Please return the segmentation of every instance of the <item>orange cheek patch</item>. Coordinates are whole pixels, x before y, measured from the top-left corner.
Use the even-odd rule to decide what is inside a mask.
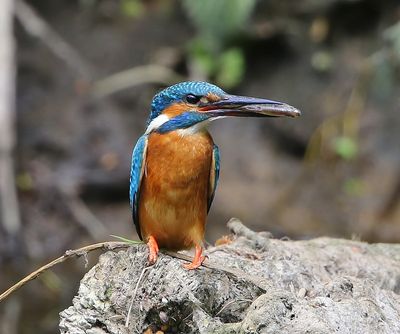
[[[208,106],[202,107],[200,108],[194,105],[189,105],[185,103],[181,102],[180,103],[176,103],[167,107],[163,112],[163,114],[169,116],[167,117],[171,118],[175,117],[185,112],[191,111],[204,112],[205,112],[214,108],[212,106],[206,107]],[[208,93],[207,95],[202,97],[202,102],[204,103],[213,102],[217,102],[221,100],[221,97],[217,95],[212,93]]]
[[[208,101],[211,102],[217,102],[221,100],[221,97],[213,93],[208,93],[206,96]]]
[[[193,108],[189,108],[185,103],[176,103],[166,108],[163,112],[163,114],[167,115],[170,119],[171,118],[175,117],[181,114],[190,110],[193,110]]]

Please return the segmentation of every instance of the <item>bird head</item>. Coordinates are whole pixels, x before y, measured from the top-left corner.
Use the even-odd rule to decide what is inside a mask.
[[[181,82],[165,89],[154,96],[151,106],[151,112],[147,124],[148,127],[146,133],[154,131],[160,133],[164,133],[175,130],[194,129],[195,126],[204,125],[215,119],[229,116],[244,117],[278,117],[283,116],[296,117],[301,114],[299,110],[285,103],[264,99],[242,96],[228,94],[218,87],[206,82]]]

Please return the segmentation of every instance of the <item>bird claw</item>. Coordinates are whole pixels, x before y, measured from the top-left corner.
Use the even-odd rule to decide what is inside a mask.
[[[155,263],[157,261],[158,255],[159,250],[157,242],[153,236],[150,236],[147,243],[149,249],[149,253],[148,260],[151,265]]]
[[[192,270],[197,268],[201,266],[205,259],[205,256],[202,255],[202,247],[198,245],[196,245],[195,255],[192,262],[188,264],[183,264],[183,267],[188,270]]]
[[[150,250],[150,253],[148,257],[148,261],[150,265],[152,265],[156,263],[158,257],[157,253],[151,252]]]
[[[201,256],[197,259],[195,258],[192,263],[187,263],[183,264],[184,269],[188,270],[192,270],[197,268],[201,266],[205,259],[205,256]]]

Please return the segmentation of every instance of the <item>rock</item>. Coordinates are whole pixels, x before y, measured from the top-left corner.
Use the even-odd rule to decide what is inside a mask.
[[[208,259],[205,264],[210,267],[189,271],[182,268],[182,260],[163,254],[154,266],[147,269],[147,250],[145,245],[133,246],[126,250],[106,253],[100,257],[99,263],[90,270],[81,281],[78,294],[73,301],[73,305],[61,313],[60,327],[61,333],[78,334],[157,333],[232,333],[308,333],[312,334],[335,333],[400,333],[400,245],[390,244],[371,244],[355,241],[327,238],[321,238],[304,241],[294,241],[270,239],[266,233],[255,233],[244,226],[237,220],[231,220],[228,225],[235,234],[232,242],[207,249]]]

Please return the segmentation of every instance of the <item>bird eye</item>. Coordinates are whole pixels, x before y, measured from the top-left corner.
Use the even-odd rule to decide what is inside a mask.
[[[190,94],[186,95],[186,99],[185,97],[187,103],[192,104],[196,104],[200,101],[201,97],[196,96],[192,94]]]

